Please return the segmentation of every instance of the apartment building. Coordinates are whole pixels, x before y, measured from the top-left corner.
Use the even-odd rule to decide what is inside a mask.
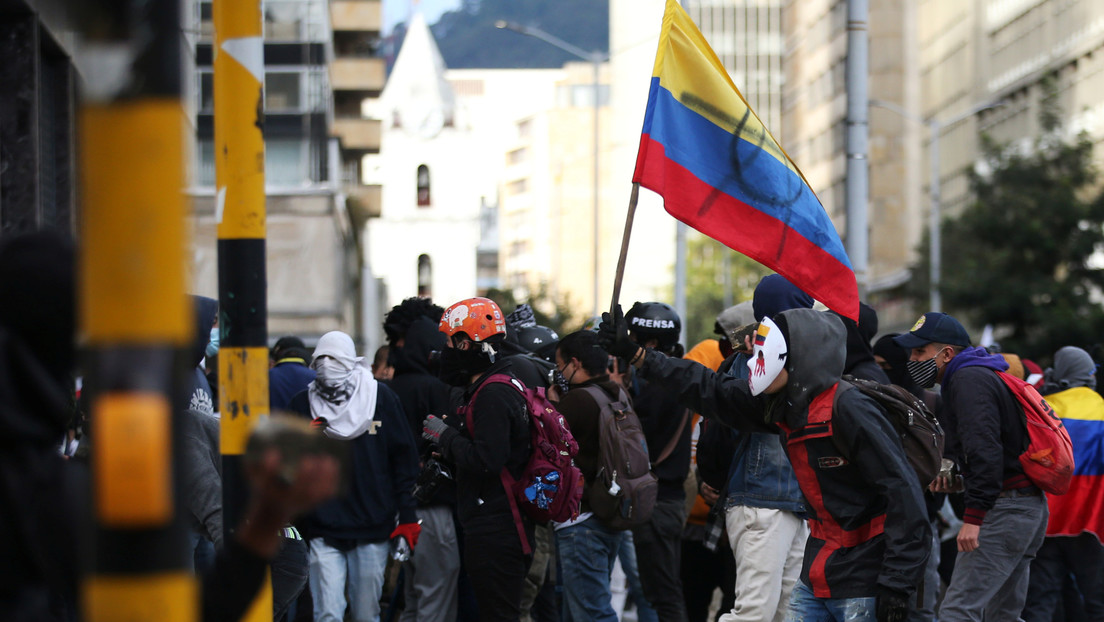
[[[378,96],[384,85],[384,61],[376,55],[381,21],[380,0],[262,0],[264,55],[265,154],[269,336],[273,340],[284,334],[297,334],[309,340],[333,329],[351,333],[361,346],[378,345],[376,284],[366,266],[364,228],[368,218],[379,214],[380,187],[363,184],[361,161],[365,155],[380,152],[379,121],[361,116],[362,101]],[[213,20],[211,0],[197,0],[194,7],[198,36],[195,47],[196,154],[191,189],[195,218],[193,277],[196,291],[213,296],[217,291],[214,137]]]

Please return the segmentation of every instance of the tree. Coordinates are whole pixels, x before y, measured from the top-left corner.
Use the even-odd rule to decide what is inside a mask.
[[[682,319],[685,323],[688,343],[684,344],[688,350],[700,341],[716,337],[713,333],[716,316],[728,306],[751,299],[754,288],[761,278],[772,271],[716,241],[698,233],[690,233],[687,245],[687,317]],[[725,269],[727,264],[730,297],[726,300]]]
[[[983,140],[984,171],[969,173],[975,200],[961,215],[942,224],[942,268],[941,291],[947,311],[977,326],[992,324],[1000,335],[1003,350],[1046,359],[1060,346],[1076,345],[1092,352],[1104,326],[1104,309],[1101,305],[1104,277],[1099,256],[1104,244],[1104,193],[1097,191],[1092,142],[1084,132],[1071,142],[1063,140],[1053,95],[1045,104],[1039,118],[1044,132],[1025,149]],[[924,241],[909,294],[926,305],[929,258]]]

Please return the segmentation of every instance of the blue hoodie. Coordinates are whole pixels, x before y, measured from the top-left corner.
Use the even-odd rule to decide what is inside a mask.
[[[210,416],[214,415],[216,409],[213,400],[211,389],[204,372],[199,366],[204,357],[207,344],[210,340],[210,331],[215,321],[219,302],[210,298],[191,295],[194,307],[195,329],[189,362],[193,366],[184,385],[185,392],[179,405],[182,411],[190,409]]]

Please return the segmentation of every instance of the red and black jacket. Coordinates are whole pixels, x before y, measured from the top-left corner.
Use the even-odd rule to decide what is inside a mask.
[[[702,366],[649,351],[641,373],[675,391],[683,405],[732,427],[772,430],[781,434],[805,499],[811,533],[805,551],[801,578],[819,598],[873,597],[883,589],[905,594],[912,593],[920,582],[933,539],[918,480],[903,451],[897,434],[879,404],[839,380],[844,358],[843,326],[836,317],[804,309],[785,312],[789,324],[788,382],[784,391],[773,396],[752,396],[745,381],[715,373]]]

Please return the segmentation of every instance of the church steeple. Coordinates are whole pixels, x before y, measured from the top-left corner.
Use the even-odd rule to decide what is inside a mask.
[[[384,121],[392,127],[400,127],[407,131],[424,135],[433,134],[453,121],[455,102],[454,94],[445,76],[446,66],[424,17],[420,11],[415,10],[396,61],[380,98],[381,107],[384,113]]]

